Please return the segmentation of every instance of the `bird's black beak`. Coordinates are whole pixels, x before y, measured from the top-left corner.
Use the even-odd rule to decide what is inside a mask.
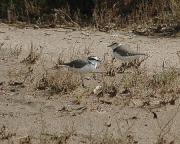
[[[115,61],[115,57],[112,57],[112,63]]]
[[[99,59],[96,61],[101,62],[101,60]]]
[[[113,45],[111,44],[106,47],[111,47]]]

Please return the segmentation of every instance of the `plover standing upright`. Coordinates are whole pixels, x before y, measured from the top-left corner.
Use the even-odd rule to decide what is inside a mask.
[[[111,47],[112,49],[112,55],[113,59],[119,59],[126,62],[130,62],[138,59],[142,56],[147,56],[147,54],[143,53],[139,53],[134,51],[130,49],[129,45],[125,45],[119,44],[116,42],[113,43],[107,47]]]

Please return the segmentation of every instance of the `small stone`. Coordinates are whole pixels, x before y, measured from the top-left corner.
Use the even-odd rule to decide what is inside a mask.
[[[144,104],[142,100],[138,99],[132,99],[131,102],[132,100],[132,105],[136,107],[140,107],[144,105],[142,104]]]
[[[105,123],[105,126],[110,127],[111,127],[111,122],[109,121]]]
[[[20,138],[19,139],[19,144],[26,144],[24,143],[29,144],[31,143],[31,141],[30,136],[25,136]]]
[[[110,97],[115,97],[117,94],[117,90],[115,86],[114,86],[110,87],[110,89],[108,91],[109,98]]]
[[[39,29],[39,26],[38,25],[34,25],[33,29],[34,28],[35,29]]]
[[[0,82],[0,86],[4,84],[4,82]]]
[[[93,91],[93,95],[94,94],[98,96],[101,94],[103,89],[102,90],[102,86],[99,85],[97,86],[96,87]]]
[[[150,101],[150,105],[153,106],[160,105],[161,102],[158,100],[152,100],[154,101]]]
[[[16,89],[10,89],[11,92],[16,92]]]
[[[72,112],[71,115],[72,116],[76,116],[76,113]]]
[[[171,104],[169,105],[175,105],[175,100],[173,99],[172,100],[171,99],[169,103]]]
[[[59,111],[66,111],[67,110],[65,106],[62,106],[62,107],[57,110]]]
[[[100,99],[100,101],[103,105],[104,103],[109,105],[113,104],[111,103],[113,102],[107,99]]]
[[[23,83],[23,82],[14,81],[10,81],[9,84],[11,86],[16,86],[21,85],[22,87]]]

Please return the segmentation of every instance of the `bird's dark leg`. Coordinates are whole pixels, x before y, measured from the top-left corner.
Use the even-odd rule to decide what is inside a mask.
[[[115,61],[115,57],[112,57],[112,63],[116,62]]]
[[[81,74],[81,79],[82,87],[85,88],[86,88],[85,84],[84,83],[83,76]]]

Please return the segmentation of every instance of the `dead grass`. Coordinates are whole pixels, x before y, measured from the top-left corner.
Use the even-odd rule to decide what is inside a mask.
[[[63,58],[64,53],[62,52],[58,55],[57,62],[55,62],[54,68],[57,69],[63,64],[64,64],[64,56]]]
[[[76,27],[80,28],[80,26],[89,25],[94,26],[98,29],[102,31],[108,31],[114,29],[131,26],[134,25],[138,25],[145,24],[146,26],[150,23],[154,24],[164,24],[169,23],[170,24],[174,24],[174,20],[179,23],[179,15],[180,17],[179,8],[179,1],[177,0],[166,1],[162,0],[151,0],[153,1],[142,0],[138,2],[127,0],[121,2],[116,0],[114,1],[110,1],[104,0],[100,2],[97,2],[94,11],[93,15],[85,20],[81,18],[83,17],[78,11],[74,11],[75,15],[71,17],[69,7],[71,6],[63,5],[58,9],[52,8],[50,12],[48,4],[46,6],[46,1],[39,3],[32,1],[26,0],[22,2],[11,1],[9,5],[5,7],[4,8],[2,4],[3,13],[9,12],[7,15],[9,23],[16,23],[18,19],[28,22],[29,24],[32,23],[40,25],[40,27],[44,27],[48,25],[48,27],[64,26]],[[48,13],[47,11],[48,8]]]
[[[179,59],[179,65],[180,63],[180,51],[177,51],[178,61]]]
[[[125,94],[124,99],[139,99],[143,101],[145,105],[151,107],[151,101],[159,101],[158,106],[164,106],[168,104],[175,105],[177,97],[179,99],[180,89],[179,85],[180,83],[180,75],[179,70],[171,68],[162,71],[157,73],[152,74],[148,74],[148,71],[144,68],[132,69],[131,71],[122,73],[120,74],[113,70],[113,66],[109,65],[104,62],[102,65],[108,69],[110,69],[111,74],[105,74],[103,73],[100,79],[102,87],[102,93],[101,97],[107,96],[112,99],[115,98],[120,100]],[[48,91],[48,95],[56,94],[61,95],[70,94],[80,86],[80,76],[76,73],[62,67],[57,68],[59,69],[47,69],[38,73],[38,76],[40,73],[41,77],[37,81],[35,86],[37,90],[41,90]],[[28,66],[21,68],[26,72],[22,73],[23,72],[19,73],[19,77],[23,77],[23,79],[27,79],[27,77],[33,75],[34,65],[38,67],[43,67],[40,62],[38,66],[37,64],[42,54],[42,50],[34,50],[34,46],[31,44],[31,49],[28,57],[24,59],[22,63],[24,63]],[[123,138],[115,138],[110,135],[106,135],[98,139],[92,139],[89,141],[93,144],[131,144],[135,143],[133,136],[129,135]],[[44,143],[42,144],[51,142],[51,141],[59,143],[66,144],[69,139],[75,135],[69,132],[68,132],[61,136],[51,135],[42,132],[41,142]],[[17,46],[11,54],[14,58],[18,58],[22,50]],[[164,139],[164,131],[158,138],[157,144],[166,144],[166,141]],[[0,132],[0,136],[3,135],[2,138],[5,139],[10,136],[8,134],[6,137],[4,130],[4,126]],[[60,55],[57,62],[59,65],[63,63],[63,57]],[[81,96],[76,96],[76,103],[79,104],[81,103]],[[89,55],[90,52],[88,51],[89,47],[88,46],[85,50],[86,55]],[[166,126],[161,127],[162,131],[168,129]],[[25,140],[30,141],[30,137],[26,137]],[[5,44],[1,43],[2,47]],[[172,122],[171,120],[167,125]],[[126,95],[127,93],[130,95]]]
[[[158,125],[160,129],[160,132],[158,136],[156,144],[173,144],[175,143],[175,139],[174,138],[172,139],[167,138],[168,134],[170,134],[171,129],[173,124],[174,124],[174,121],[176,117],[179,112],[180,104],[178,104],[178,105],[174,112],[173,111],[171,118],[170,116],[166,123],[162,125],[160,120],[159,122],[158,120]]]
[[[30,48],[30,50],[28,56],[21,61],[21,63],[23,63],[27,65],[31,65],[36,63],[40,58],[42,54],[43,50],[43,48],[41,45],[40,48],[36,48],[33,44],[34,43],[31,43]]]
[[[172,12],[174,17],[178,22],[179,24],[180,22],[180,1],[178,0],[173,0],[169,1],[171,2],[170,6],[171,5]]]
[[[154,104],[161,106],[168,105],[166,104],[174,105],[176,100],[179,96],[179,92],[180,76],[179,71],[176,69],[171,68],[157,73],[152,74],[148,74],[147,70],[144,68],[137,69],[139,70],[134,69],[128,72],[126,72],[119,74],[115,73],[115,76],[103,75],[101,79],[101,84],[102,88],[100,90],[97,95],[101,97],[104,96],[108,96],[112,98],[118,96],[123,96],[118,98],[118,99],[120,99],[115,101],[116,104],[124,105],[129,105],[131,101],[131,99],[138,99],[142,101],[146,106],[154,106]],[[126,99],[130,102],[123,104],[123,100],[121,99]]]
[[[40,90],[45,90],[47,89],[50,93],[51,95],[56,94],[65,94],[70,93],[74,90],[81,84],[80,81],[80,76],[76,73],[74,73],[71,71],[61,68],[61,69],[54,70],[50,72],[45,72],[47,73],[43,74],[42,78],[40,78],[36,85],[36,88]]]
[[[94,23],[96,28],[97,28],[102,31],[108,31],[112,29],[116,29],[118,27],[120,20],[118,16],[117,17],[116,9],[108,9],[105,5],[105,7],[102,8],[104,9],[99,10],[97,6],[94,10],[93,17],[93,19]]]
[[[17,44],[13,47],[15,48],[10,48],[10,55],[15,57],[17,60],[22,52],[22,45],[18,44]]]
[[[4,59],[14,58],[18,59],[22,52],[22,45],[21,44],[17,44],[13,46],[10,44],[9,46],[7,43],[3,42],[1,43],[0,44],[0,57]]]
[[[125,143],[120,139],[116,139],[114,138],[110,135],[111,136],[106,136],[103,138],[99,138],[99,140],[92,140],[91,144],[127,144]],[[131,144],[130,142],[129,144]]]
[[[13,133],[9,131],[7,127],[3,125],[0,130],[0,141],[9,140],[14,136],[17,134],[15,133]]]
[[[156,73],[152,75],[148,75],[145,70],[145,72],[138,73],[134,73],[124,76],[121,82],[122,82],[123,87],[129,91],[132,97],[133,98],[137,98],[142,100],[142,101],[150,103],[157,102],[159,101],[159,105],[173,104],[177,98],[178,96],[179,75],[177,71],[175,70],[168,70],[160,73]]]

